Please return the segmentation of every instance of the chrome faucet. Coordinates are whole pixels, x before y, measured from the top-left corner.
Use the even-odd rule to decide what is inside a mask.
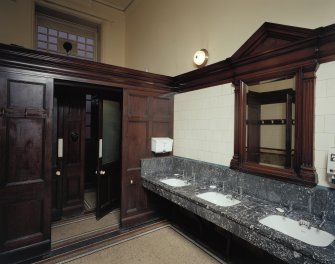
[[[194,169],[192,165],[192,172],[191,176],[192,174],[193,183],[195,183],[196,179],[196,172],[195,174]]]
[[[224,194],[225,188],[225,181],[223,181],[220,189],[220,186],[218,190],[220,191],[221,190]]]
[[[320,224],[319,223],[319,228],[323,228],[321,227],[325,224],[327,216],[327,212],[325,211],[322,212],[321,220],[322,220]]]
[[[289,202],[288,206],[288,210],[285,211],[283,215],[286,216],[293,211],[293,203],[291,202]]]
[[[300,219],[299,222],[300,227],[302,225],[303,225],[307,227],[309,230],[311,227],[311,223],[309,221],[302,219]]]

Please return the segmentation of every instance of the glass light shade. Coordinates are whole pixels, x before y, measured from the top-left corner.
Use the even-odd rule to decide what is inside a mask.
[[[208,51],[206,49],[202,49],[200,50],[195,52],[193,59],[193,62],[198,66],[202,66],[206,65],[206,64],[208,60]]]

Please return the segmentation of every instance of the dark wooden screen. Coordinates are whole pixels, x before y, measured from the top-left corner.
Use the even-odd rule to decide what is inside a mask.
[[[0,263],[11,262],[18,258],[28,258],[42,253],[50,248],[50,215],[51,142],[51,117],[53,85],[50,80],[43,78],[26,77],[22,75],[7,75],[3,74],[0,78],[0,152],[0,236]]]
[[[140,92],[124,91],[123,134],[123,164],[121,218],[123,226],[131,225],[142,220],[147,219],[152,212],[149,207],[146,192],[141,183],[140,170],[140,159],[145,158],[152,157],[151,146],[151,137],[172,137],[172,97],[162,95]]]

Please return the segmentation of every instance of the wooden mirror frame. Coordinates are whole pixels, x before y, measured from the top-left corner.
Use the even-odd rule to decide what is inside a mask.
[[[174,80],[179,84],[178,91],[185,92],[232,82],[235,86],[235,121],[234,154],[230,164],[231,168],[264,175],[274,178],[306,185],[315,185],[317,181],[317,175],[314,166],[314,98],[315,74],[319,64],[328,62],[335,61],[335,24],[314,29],[309,29],[271,23],[266,22],[230,57],[224,60],[196,70],[176,76]],[[276,169],[255,164],[250,164],[244,161],[243,142],[244,131],[243,127],[245,121],[243,105],[246,99],[241,87],[241,81],[266,80],[287,75],[294,74],[297,80],[296,91],[295,153],[293,169]]]
[[[248,78],[237,79],[234,83],[235,89],[235,101],[234,154],[231,164],[231,168],[243,171],[262,175],[274,178],[306,185],[316,185],[317,176],[314,164],[314,102],[315,72],[316,68],[312,69],[305,69],[301,67],[287,72],[279,70],[275,72],[268,72],[256,73]],[[290,169],[272,167],[252,162],[246,161],[246,152],[245,148],[246,142],[246,108],[247,102],[246,91],[244,83],[248,84],[270,79],[286,76],[294,75],[296,79],[295,128],[295,138],[293,163]]]

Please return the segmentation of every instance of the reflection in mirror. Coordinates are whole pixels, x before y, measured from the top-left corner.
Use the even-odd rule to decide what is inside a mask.
[[[120,106],[120,102],[107,100],[103,100],[103,132],[102,161],[103,165],[109,163],[119,161],[120,143],[121,116],[120,112],[121,110]]]
[[[293,76],[272,80],[264,81],[250,85],[245,84],[247,101],[246,110],[246,132],[245,161],[256,163],[263,165],[281,168],[292,168],[294,155],[295,107],[295,79]]]

